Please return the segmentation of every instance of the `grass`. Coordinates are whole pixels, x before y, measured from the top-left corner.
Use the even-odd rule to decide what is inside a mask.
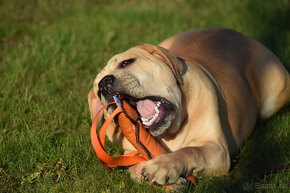
[[[0,173],[0,192],[162,192],[162,190],[143,184],[138,184],[131,180],[127,171],[122,168],[105,168],[99,164],[91,145],[89,133],[91,123],[87,103],[87,96],[94,78],[110,57],[133,46],[145,43],[155,44],[174,34],[195,28],[224,27],[235,29],[259,41],[274,52],[290,71],[290,54],[289,1],[252,0],[236,1],[225,0],[215,1],[203,0],[197,1],[183,0],[169,1],[139,0],[122,1],[112,0],[56,1],[32,0],[20,1],[2,0],[0,4]],[[288,107],[269,120],[257,126],[255,131],[239,153],[232,158],[232,168],[228,176],[200,178],[194,192],[289,192],[290,136],[290,112]],[[120,149],[110,144],[110,154],[120,153]],[[183,192],[194,191],[186,187]]]

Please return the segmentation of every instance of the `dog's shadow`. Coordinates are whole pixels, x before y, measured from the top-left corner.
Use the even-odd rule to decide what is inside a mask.
[[[250,138],[244,145],[238,155],[232,156],[232,164],[230,176],[239,178],[241,183],[254,183],[258,182],[268,175],[275,175],[279,172],[281,172],[289,170],[289,166],[287,164],[289,157],[289,153],[290,141],[287,135],[287,127],[289,120],[290,105],[282,109],[278,114],[262,123],[257,124],[255,130]]]

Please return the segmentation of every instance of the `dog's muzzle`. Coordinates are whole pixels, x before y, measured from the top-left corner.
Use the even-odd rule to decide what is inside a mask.
[[[114,91],[114,87],[115,87],[114,83],[116,79],[115,76],[110,74],[111,75],[107,75],[101,79],[101,80],[98,84],[98,95],[100,98],[102,94],[105,98],[111,100],[109,101],[113,101],[112,95],[113,96],[115,94]]]

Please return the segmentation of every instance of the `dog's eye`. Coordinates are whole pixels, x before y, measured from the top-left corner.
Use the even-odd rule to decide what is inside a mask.
[[[120,68],[123,68],[128,65],[134,62],[135,60],[135,58],[130,58],[132,59],[125,60],[120,63]]]

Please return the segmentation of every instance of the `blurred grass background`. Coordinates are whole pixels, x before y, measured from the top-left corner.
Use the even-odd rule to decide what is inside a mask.
[[[0,192],[162,192],[162,190],[143,184],[138,184],[131,180],[127,171],[122,168],[105,168],[99,164],[91,145],[89,133],[91,123],[87,103],[87,95],[92,85],[93,80],[99,71],[113,55],[134,46],[145,43],[157,44],[172,35],[194,28],[224,27],[234,29],[259,41],[275,53],[289,71],[290,67],[290,19],[289,1],[285,0],[247,0],[239,1],[221,0],[217,1],[203,0],[142,1],[138,0],[121,1],[113,0],[70,0],[46,0],[1,0],[0,5]],[[254,133],[238,154],[232,158],[232,168],[228,176],[200,178],[198,186],[193,190],[187,187],[182,192],[289,192],[290,135],[289,106],[274,117],[262,124],[258,125]],[[117,147],[110,145],[110,154],[121,153]]]

